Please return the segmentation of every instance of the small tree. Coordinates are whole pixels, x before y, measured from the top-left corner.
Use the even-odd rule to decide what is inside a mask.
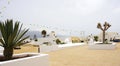
[[[103,26],[102,28],[101,23],[99,23],[97,24],[97,28],[102,30],[103,32],[103,43],[105,43],[105,31],[109,28],[110,28],[111,25],[109,23],[105,22],[103,25]]]
[[[22,25],[20,26],[19,22],[15,22],[15,24],[13,24],[13,20],[7,20],[4,22],[0,21],[0,30],[2,35],[2,39],[0,40],[1,44],[0,47],[1,45],[4,49],[3,54],[5,58],[5,60],[9,60],[12,59],[13,53],[13,48],[17,46],[23,45],[24,44],[23,41],[28,38],[30,37],[28,36],[25,37],[24,35],[27,33],[28,29],[26,30],[27,29],[22,30]]]
[[[45,31],[47,30],[42,30],[42,32],[41,33],[43,37],[46,37],[47,32]]]

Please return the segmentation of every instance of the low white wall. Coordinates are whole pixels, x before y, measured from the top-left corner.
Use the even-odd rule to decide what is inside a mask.
[[[36,55],[35,56],[23,58],[17,59],[6,61],[0,62],[0,66],[49,66],[48,55],[49,54],[34,54],[32,55]],[[27,53],[26,52],[26,54],[27,54]],[[24,55],[24,54],[23,53],[23,55]]]
[[[59,48],[65,48],[69,47],[80,46],[85,45],[85,43],[68,43],[70,44],[66,44],[58,45]]]
[[[40,52],[47,52],[54,51],[59,49],[58,45],[54,45],[48,46],[44,45],[40,45]]]
[[[103,50],[115,49],[116,48],[116,44],[114,43],[112,44],[98,44],[88,45],[89,50],[90,49]]]

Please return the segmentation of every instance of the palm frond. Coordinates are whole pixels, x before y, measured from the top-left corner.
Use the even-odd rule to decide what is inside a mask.
[[[15,40],[16,42],[20,40],[28,31],[30,29],[25,30],[24,28],[24,30],[20,32],[17,36]]]
[[[8,39],[8,43],[12,43],[13,42],[15,37],[17,36],[17,32],[19,28],[19,23],[16,22],[14,27],[13,30],[12,34],[10,35]]]
[[[14,47],[19,46],[24,44],[26,43],[23,43],[24,40],[29,38],[29,36],[25,37],[20,40],[15,44],[17,45],[14,45]]]
[[[3,46],[5,46],[5,43],[3,39],[0,40],[1,44],[0,45]]]
[[[1,42],[3,47],[12,47],[17,46],[23,43],[21,42],[28,38],[28,36],[24,38],[23,37],[27,32],[29,29],[20,30],[22,29],[22,25],[24,24],[20,25],[20,24],[17,20],[17,22],[14,23],[16,24],[13,24],[13,20],[7,20],[4,22],[0,22],[0,30],[3,38],[0,42]],[[19,26],[20,26],[20,27],[19,28]]]

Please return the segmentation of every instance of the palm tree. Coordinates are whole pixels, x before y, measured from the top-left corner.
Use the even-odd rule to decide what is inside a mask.
[[[41,35],[42,33],[43,37],[46,37],[47,32],[45,31],[47,30],[42,30]]]
[[[97,28],[102,30],[103,32],[103,43],[105,43],[105,31],[109,28],[110,28],[111,25],[109,23],[105,22],[103,25],[103,28],[100,23],[97,24]]]
[[[23,45],[24,44],[23,41],[28,38],[30,37],[28,36],[25,37],[24,35],[27,33],[28,29],[23,29],[22,31],[22,25],[20,25],[20,24],[17,20],[14,25],[13,23],[13,20],[12,19],[10,20],[7,19],[5,22],[0,21],[0,29],[2,36],[2,38],[0,42],[1,42],[1,45],[0,46],[4,47],[3,56],[4,54],[5,60],[9,60],[12,59],[13,53],[13,48],[15,48],[17,46]]]

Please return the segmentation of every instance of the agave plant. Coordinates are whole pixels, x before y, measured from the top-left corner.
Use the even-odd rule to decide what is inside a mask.
[[[0,21],[0,29],[2,36],[2,38],[0,42],[1,42],[1,43],[0,47],[1,45],[4,49],[3,54],[5,58],[5,60],[9,60],[12,59],[13,53],[13,49],[17,46],[23,45],[24,44],[23,41],[28,38],[30,37],[28,36],[24,37],[26,36],[24,36],[27,32],[29,29],[23,29],[22,31],[22,25],[24,24],[20,25],[20,24],[17,20],[14,24],[12,19],[10,20],[7,19],[5,22]]]
[[[102,28],[101,23],[99,23],[97,24],[97,28],[102,30],[103,32],[103,43],[105,43],[105,31],[112,26],[108,23],[106,21],[103,25],[103,26]]]

